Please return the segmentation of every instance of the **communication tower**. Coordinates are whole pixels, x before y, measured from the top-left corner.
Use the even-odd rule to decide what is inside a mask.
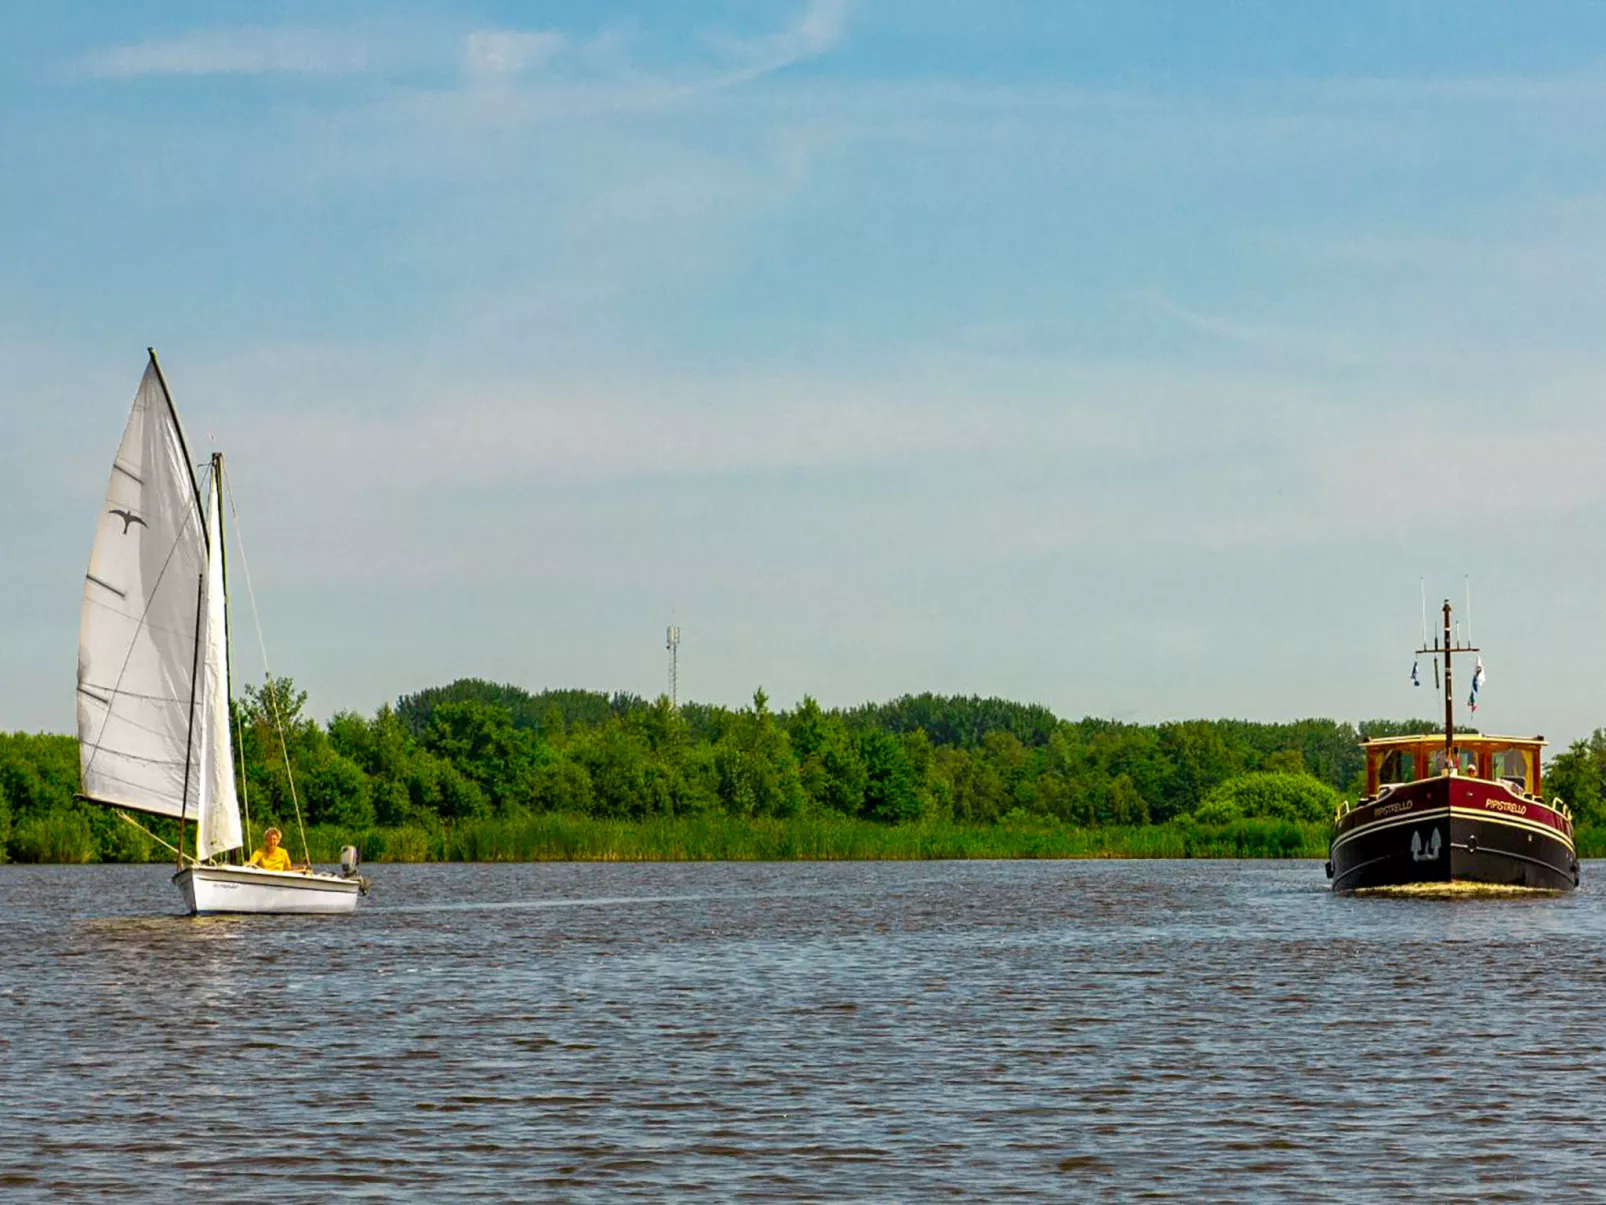
[[[666,645],[668,652],[668,691],[672,708],[678,709],[678,647],[682,633],[677,625],[670,625],[666,631]]]

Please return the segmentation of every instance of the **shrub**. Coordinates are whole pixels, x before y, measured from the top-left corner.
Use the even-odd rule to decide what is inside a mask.
[[[1330,820],[1341,800],[1335,789],[1308,775],[1288,773],[1262,772],[1245,774],[1226,780],[1208,794],[1194,814],[1197,821],[1206,824],[1224,824],[1247,818],[1268,818],[1292,821],[1315,822]]]

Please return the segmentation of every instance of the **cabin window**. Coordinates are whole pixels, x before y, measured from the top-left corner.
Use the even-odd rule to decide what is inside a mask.
[[[1411,751],[1395,749],[1385,753],[1380,761],[1378,782],[1382,784],[1403,783],[1413,781],[1418,777],[1416,770],[1416,755]]]
[[[1457,748],[1454,752],[1454,764],[1457,774],[1475,776],[1477,772],[1477,756],[1475,750]],[[1445,750],[1441,747],[1434,750],[1428,760],[1430,775],[1438,775],[1444,772],[1447,762]]]
[[[1493,753],[1491,760],[1493,778],[1508,780],[1520,789],[1526,789],[1527,784],[1526,771],[1526,757],[1521,749],[1506,749]]]

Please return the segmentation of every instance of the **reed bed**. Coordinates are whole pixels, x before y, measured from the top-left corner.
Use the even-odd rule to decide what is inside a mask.
[[[466,821],[451,825],[370,828],[356,833],[334,827],[310,827],[306,839],[315,864],[336,864],[341,847],[351,843],[368,862],[694,861],[888,860],[1078,858],[1183,859],[1190,858],[1326,858],[1330,831],[1328,826],[1258,818],[1206,826],[1187,818],[1161,825],[1074,828],[1043,820],[986,825],[928,822],[891,826],[842,817],[740,818],[717,813],[627,821],[556,813]],[[20,863],[165,862],[172,855],[157,842],[106,813],[62,812],[15,821],[0,859]],[[1574,838],[1580,859],[1606,857],[1606,826],[1579,827]],[[285,824],[286,845],[297,859],[302,855],[299,832]]]
[[[740,861],[805,861],[1119,858],[1325,858],[1328,826],[1257,818],[1207,826],[1185,819],[1164,825],[1075,828],[1040,819],[981,826],[933,821],[892,826],[843,817],[741,818],[718,813],[628,821],[549,812],[508,818],[488,818],[437,826],[374,827],[356,833],[331,826],[308,827],[305,837],[314,864],[336,864],[343,845],[354,844],[365,862]],[[122,821],[93,824],[80,813],[60,813],[16,824],[6,847],[11,861],[32,863],[165,862],[171,852]],[[302,855],[300,832],[285,824],[285,845],[298,860]]]
[[[626,821],[562,814],[545,814],[516,818],[472,821],[438,829],[372,828],[352,839],[330,830],[308,830],[314,861],[335,861],[340,844],[355,843],[366,862],[700,861],[792,861],[1068,858],[1307,858],[1327,856],[1328,826],[1247,819],[1215,827],[1185,821],[1170,825],[1081,829],[1046,823],[981,826],[939,822],[890,826],[837,817],[737,818],[719,814]]]
[[[15,823],[6,846],[12,861],[38,863],[77,864],[100,861],[101,845],[89,822],[81,813],[49,813]],[[138,857],[131,860],[145,860]]]

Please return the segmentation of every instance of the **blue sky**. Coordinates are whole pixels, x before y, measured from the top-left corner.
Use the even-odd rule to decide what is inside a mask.
[[[778,703],[848,704],[915,691],[993,694],[1119,718],[1431,715],[1406,683],[1424,573],[1432,599],[1471,591],[1488,673],[1486,726],[1570,739],[1606,722],[1599,549],[1606,534],[1605,297],[1606,6],[1592,3],[953,3],[862,0],[705,4],[168,3],[8,6],[0,12],[0,360],[11,388],[0,458],[7,588],[0,592],[0,728],[67,730],[82,570],[95,511],[148,343],[158,346],[193,442],[228,452],[270,657],[326,715],[460,676],[655,694],[664,688],[663,626],[682,626],[682,695],[734,705],[762,684]],[[260,674],[253,636],[239,642],[241,674]]]

